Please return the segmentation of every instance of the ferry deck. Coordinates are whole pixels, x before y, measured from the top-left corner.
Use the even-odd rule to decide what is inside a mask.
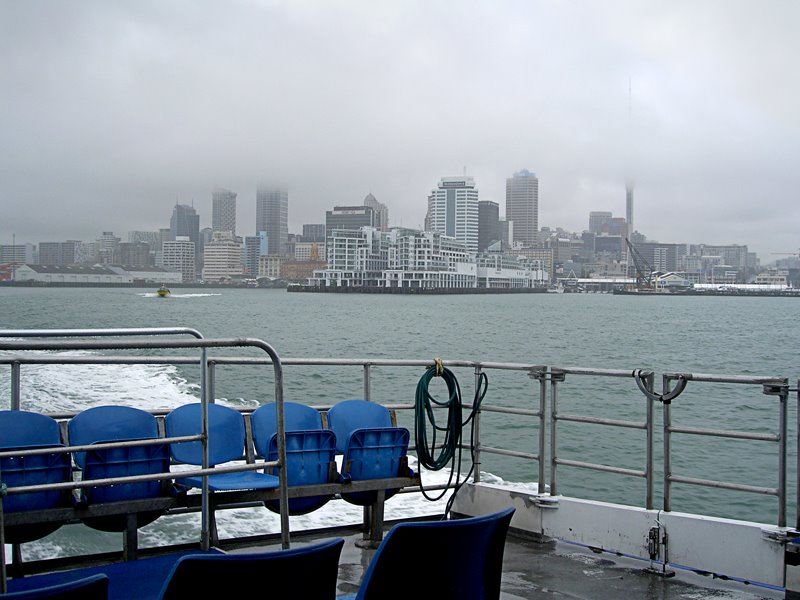
[[[565,369],[532,365],[446,361],[441,366],[474,368],[478,390],[480,373],[492,369],[524,372],[541,392],[539,409],[484,407],[480,410],[529,415],[541,421],[538,454],[476,445],[471,449],[473,462],[480,466],[480,453],[496,453],[528,459],[538,464],[539,489],[510,489],[481,482],[479,468],[458,492],[453,505],[454,516],[476,516],[514,505],[516,512],[505,544],[501,598],[798,598],[797,527],[787,526],[787,499],[797,486],[788,482],[788,402],[791,390],[786,378],[673,373],[664,375],[663,393],[655,390],[653,373],[634,370]],[[275,370],[276,405],[283,405],[281,364],[360,366],[364,373],[364,398],[370,398],[372,366],[425,366],[425,360],[280,359],[266,342],[245,339],[205,340],[200,336],[188,341],[152,340],[152,336],[182,334],[188,329],[163,330],[0,331],[0,349],[5,351],[0,363],[11,366],[11,408],[20,408],[20,370],[30,364],[146,364],[158,361],[176,364],[199,364],[202,370],[201,399],[214,398],[213,375],[206,368],[228,364],[265,365]],[[670,434],[681,429],[671,426],[670,404],[690,382],[748,386],[777,399],[777,433],[692,429],[690,433],[774,443],[777,448],[777,486],[768,488],[726,481],[694,480],[671,472]],[[645,465],[641,472],[619,467],[557,458],[556,428],[567,422],[592,422],[600,425],[641,429],[648,435]],[[564,378],[583,375],[633,380],[647,399],[646,417],[641,423],[559,413],[557,388]],[[779,510],[774,524],[754,523],[672,511],[670,486],[677,483],[730,489],[777,497]],[[339,565],[338,594],[354,593],[381,537],[393,524],[383,520],[383,494],[379,493],[379,502],[371,507],[372,525],[291,533],[291,544],[300,546],[332,535],[346,538]],[[646,482],[647,496],[644,506],[625,506],[557,494],[557,467],[561,465],[640,477]],[[257,539],[217,539],[204,488],[202,504],[195,505],[203,520],[199,549],[206,550],[211,545],[231,553],[286,547],[289,537],[286,483],[272,497],[281,501],[281,533]],[[146,558],[157,550],[135,548],[135,530],[123,553],[102,557],[25,562],[25,571],[34,581],[38,572],[91,565],[100,559],[116,562],[133,551],[137,558]],[[200,349],[200,357],[175,357],[75,355],[25,355],[29,350],[154,350],[158,348]],[[663,507],[654,505],[654,414],[657,404],[665,411],[664,472],[672,475],[664,480]],[[427,573],[436,573],[436,557],[427,557],[422,550],[397,569],[411,596],[425,597],[416,586]],[[209,356],[211,350],[246,346],[268,349],[269,359]],[[395,479],[404,487],[412,484],[408,477]],[[74,337],[56,342],[35,338]],[[279,409],[278,432],[283,428]],[[151,336],[144,341],[128,337]],[[261,465],[286,464],[280,460]],[[551,458],[544,457],[549,444]]]

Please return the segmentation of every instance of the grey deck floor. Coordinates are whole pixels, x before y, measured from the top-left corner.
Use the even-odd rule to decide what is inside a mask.
[[[677,571],[675,577],[666,579],[643,571],[649,564],[634,559],[595,553],[579,547],[555,542],[545,544],[512,535],[508,537],[505,551],[501,598],[505,600],[528,599],[634,599],[700,600],[705,598],[753,600],[783,598],[784,592],[740,583],[715,580],[685,571]],[[354,593],[375,550],[358,548],[355,543],[359,535],[345,536],[346,543],[340,560],[338,594]],[[409,563],[402,567],[408,571],[407,578],[399,573],[398,582],[411,581],[411,574],[421,566],[414,564],[415,557],[409,557]],[[421,599],[425,596],[415,592],[413,596]],[[293,538],[295,542],[303,543],[302,538]]]

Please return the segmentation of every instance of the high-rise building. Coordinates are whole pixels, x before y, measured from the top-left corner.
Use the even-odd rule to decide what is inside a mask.
[[[478,202],[479,221],[478,234],[478,252],[484,252],[493,244],[501,240],[499,214],[499,204],[492,201],[486,200]]]
[[[236,236],[236,206],[237,194],[229,190],[221,188],[217,188],[212,193],[212,231],[229,231],[232,235]]]
[[[591,211],[589,214],[589,232],[594,234],[609,233],[608,229],[608,225],[613,217],[612,212],[604,211]]]
[[[389,217],[388,207],[378,201],[372,193],[369,193],[364,200],[363,205],[371,207],[373,209],[375,216],[375,227],[380,231],[388,231]]]
[[[242,245],[240,240],[234,237],[229,230],[215,231],[210,242],[205,245],[204,254],[204,263],[202,272],[203,281],[213,281],[217,282],[234,277],[241,276],[243,272],[242,255]]]
[[[538,240],[538,179],[535,174],[525,170],[521,170],[506,180],[506,219],[514,222],[513,241],[520,242],[526,246],[534,246]]]
[[[267,241],[265,232],[261,232],[261,235],[244,237],[244,248],[243,261],[245,273],[253,277],[257,276],[258,272],[258,265],[260,256],[267,254]]]
[[[165,270],[181,273],[183,283],[194,282],[196,278],[195,245],[188,236],[178,236],[177,239],[164,241],[162,247],[162,265]]]
[[[375,227],[375,213],[372,207],[365,205],[357,206],[334,206],[333,210],[326,211],[326,221],[325,225],[326,239],[326,249],[330,249],[332,241],[333,231],[338,230],[356,231],[363,227]]]
[[[181,237],[188,237],[190,241],[194,244],[195,258],[195,264],[199,264],[202,251],[202,244],[200,238],[199,216],[194,208],[188,205],[175,204],[170,222],[170,233],[169,240],[174,241]]]
[[[288,190],[277,188],[259,187],[257,191],[256,206],[256,235],[260,232],[266,232],[268,240],[268,255],[285,255],[288,242]]]
[[[114,264],[119,261],[118,252],[118,248],[121,241],[121,238],[114,236],[113,232],[106,231],[96,240],[98,260],[104,264]]]
[[[430,229],[456,239],[464,243],[468,251],[474,253],[478,251],[479,213],[479,192],[472,177],[467,176],[443,177],[440,181],[437,188],[432,191],[428,198],[428,209],[427,222]]]
[[[145,267],[153,265],[153,258],[150,245],[145,242],[120,242],[118,248],[118,257],[116,261],[118,264],[131,267]]]
[[[68,265],[72,265],[76,263],[76,246],[81,243],[74,240],[70,240],[65,242],[40,242],[39,247],[39,264],[49,266]]]

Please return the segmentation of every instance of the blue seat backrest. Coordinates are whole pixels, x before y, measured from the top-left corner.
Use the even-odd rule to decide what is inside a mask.
[[[69,421],[68,428],[70,445],[86,445],[104,441],[116,441],[152,438],[158,437],[158,431],[156,419],[152,414],[140,409],[124,406],[109,405],[90,408],[78,413]],[[76,452],[74,456],[78,468],[85,468],[85,452]]]
[[[343,454],[351,433],[356,429],[369,428],[388,428],[393,426],[390,411],[384,406],[364,400],[345,400],[334,405],[327,411],[328,427],[336,434],[337,444],[337,452]]]
[[[104,600],[108,599],[109,577],[104,574],[98,574],[80,579],[50,586],[10,592],[1,596],[5,600],[44,600],[48,599],[71,600]]]
[[[259,456],[266,457],[269,451],[270,440],[277,431],[276,407],[274,402],[262,406],[252,413],[251,418],[254,446]],[[284,431],[322,430],[322,415],[315,409],[306,405],[292,402],[284,402]]]
[[[244,452],[245,432],[243,415],[232,408],[217,404],[208,404],[208,429],[209,465],[213,466],[242,458]],[[201,410],[201,403],[193,403],[178,407],[165,416],[165,430],[168,437],[184,436],[202,433]],[[202,465],[202,441],[171,444],[171,455],[176,461],[194,465]]]
[[[404,428],[365,428],[354,431],[348,440],[344,453],[344,457],[348,464],[343,465],[342,474],[344,479],[362,480],[398,477],[402,459],[406,456],[410,437],[409,431]]]
[[[125,406],[98,406],[81,412],[70,420],[68,428],[71,445],[87,445],[96,443],[158,438],[158,430],[155,416],[143,410]],[[76,464],[83,470],[82,477],[87,480],[169,472],[169,457],[167,444],[161,445],[104,449],[75,453]],[[88,502],[108,502],[156,497],[161,494],[162,484],[158,481],[100,486],[84,489],[84,496]]]
[[[160,600],[182,600],[186,598],[251,598],[254,590],[263,589],[266,597],[285,598],[332,599],[336,598],[339,560],[344,541],[341,537],[321,543],[287,550],[253,554],[225,554],[191,555],[179,559],[168,576],[159,596]]]
[[[26,411],[12,410],[2,410],[0,414],[0,450],[25,449],[62,446],[58,422],[48,416]],[[72,481],[69,453],[53,453],[25,457],[15,456],[4,458],[0,462],[0,471],[3,483],[10,487],[14,487]],[[65,501],[65,493],[60,491],[11,494],[3,498],[3,510],[7,512],[53,508],[62,505]]]
[[[362,583],[356,596],[357,600],[368,600],[397,597],[398,568],[423,548],[426,555],[436,557],[436,574],[425,581],[425,597],[440,600],[461,600],[467,598],[479,600],[495,600],[499,598],[503,556],[506,536],[515,508],[511,507],[493,514],[478,517],[445,521],[411,522],[395,525],[386,536],[374,556],[362,579]]]

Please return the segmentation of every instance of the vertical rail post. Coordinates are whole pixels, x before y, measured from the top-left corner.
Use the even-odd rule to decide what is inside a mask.
[[[663,506],[663,511],[671,511],[671,427],[671,403],[663,402],[663,443],[664,447],[663,468],[663,485],[664,489]],[[666,375],[663,375],[663,394],[669,393],[670,381]]]
[[[11,363],[11,391],[10,410],[20,410],[21,402],[21,390],[20,386],[21,376],[21,365],[17,360]]]
[[[557,495],[557,430],[558,410],[557,383],[560,374],[548,366],[548,371],[550,383],[551,409],[550,462],[550,479],[551,495]],[[563,371],[560,375],[560,381],[564,379]]]
[[[207,385],[209,402],[214,403],[216,395],[215,391],[216,379],[216,362],[212,360],[207,363],[207,374],[208,372],[207,380],[208,378]]]
[[[796,411],[796,420],[795,427],[796,433],[795,448],[798,449],[797,454],[797,458],[795,482],[796,487],[795,492],[796,497],[795,502],[795,529],[800,531],[800,380],[798,378],[796,388],[797,400],[795,409]]]
[[[208,404],[209,400],[208,389],[208,365],[207,348],[203,347],[201,350],[201,388],[200,392],[201,406],[201,427],[203,435],[202,444],[202,468],[206,470],[209,466],[208,421]],[[208,476],[203,476],[201,491],[201,549],[205,551],[209,550],[210,546],[210,535],[209,522],[210,506]]]
[[[480,411],[477,411],[474,415],[474,424],[475,438],[473,441],[472,455],[474,468],[473,471],[473,483],[479,483],[481,479],[480,473],[481,457],[480,426]],[[475,365],[474,376],[476,395],[480,385],[481,365]],[[474,403],[472,407],[474,410]]]
[[[778,488],[779,492],[778,503],[778,527],[786,527],[787,483],[787,462],[788,442],[787,438],[788,432],[788,381],[786,385],[781,386],[779,394],[780,409],[779,422],[780,433],[779,450],[779,477]]]
[[[371,373],[370,369],[371,365],[369,363],[365,363],[363,368],[364,372],[363,376],[364,398],[365,400],[370,401],[371,399]]]
[[[538,479],[538,492],[543,495],[546,491],[545,472],[546,432],[546,417],[547,395],[547,381],[542,373],[539,377],[539,386],[540,390],[539,397],[539,435],[538,446],[539,450]]]
[[[654,401],[651,396],[648,395],[646,409],[646,442],[647,446],[646,451],[646,508],[649,510],[653,508],[654,485]],[[654,374],[650,373],[646,379],[645,385],[649,392],[653,392],[654,380]]]

